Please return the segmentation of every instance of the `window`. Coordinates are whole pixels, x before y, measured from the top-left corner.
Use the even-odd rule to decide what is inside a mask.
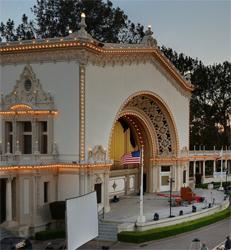
[[[28,80],[25,80],[24,85],[24,87],[26,91],[30,91],[31,89],[32,84],[30,79],[26,79]]]
[[[48,197],[49,199],[48,195],[49,197],[49,182],[44,182],[44,203],[47,203],[48,201]]]
[[[41,154],[50,154],[52,142],[51,139],[52,137],[53,127],[49,126],[48,120],[45,118],[39,118],[33,119],[28,117],[23,120],[7,120],[3,121],[4,125],[4,130],[5,132],[3,136],[4,145],[3,149],[4,153],[8,152],[9,153],[15,154],[16,151],[22,154],[33,154],[35,151]]]
[[[23,142],[22,140],[23,148],[22,153],[25,154],[32,154],[32,127],[31,122],[20,122],[22,123],[23,131]]]
[[[170,166],[161,166],[161,172],[170,172]]]
[[[6,139],[5,148],[5,152],[7,152],[8,151],[7,147],[9,146],[9,152],[12,153],[13,153],[13,126],[12,122],[6,122],[5,125],[5,136],[6,134],[5,141]]]
[[[187,183],[186,182],[186,170],[184,170],[183,173],[183,184]]]
[[[41,121],[38,123],[39,135],[39,139],[38,137],[40,148],[40,153],[43,154],[47,154],[48,152],[48,148],[47,143],[48,145],[48,141],[47,136],[48,138],[47,131],[47,121]]]

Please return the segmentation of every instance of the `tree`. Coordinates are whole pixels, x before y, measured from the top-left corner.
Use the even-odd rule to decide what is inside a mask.
[[[35,17],[35,22],[29,21],[25,13],[22,18],[22,23],[16,28],[14,27],[14,23],[11,19],[5,24],[1,23],[0,32],[3,39],[10,41],[20,39],[44,38],[63,37],[68,35],[69,29],[74,31],[79,30],[80,16],[83,11],[86,15],[87,30],[92,36],[94,38],[102,42],[107,42],[116,43],[121,42],[136,43],[140,41],[144,35],[143,26],[139,24],[136,25],[130,21],[123,11],[119,8],[113,8],[112,1],[94,0],[37,0],[37,3],[31,9]]]
[[[35,17],[34,21],[29,21],[27,16],[23,14],[22,19],[22,23],[15,29],[14,21],[10,19],[5,24],[1,22],[0,29],[1,39],[8,41],[15,41],[21,39],[64,37],[68,35],[69,29],[75,31],[79,29],[80,17],[81,12],[85,12],[86,16],[87,30],[94,38],[102,42],[117,43],[121,42],[126,43],[136,43],[140,42],[144,35],[144,27],[140,24],[135,24],[130,21],[125,13],[119,8],[114,8],[111,1],[95,0],[38,0],[31,10]],[[208,148],[214,145],[220,147],[223,145],[231,145],[231,79],[230,81],[231,64],[228,62],[211,66],[205,66],[202,62],[187,56],[182,53],[179,54],[171,49],[163,46],[160,49],[183,75],[187,70],[192,72],[191,80],[195,86],[195,90],[192,95],[190,106],[190,146],[192,149],[194,145],[204,145]]]
[[[222,64],[217,64],[210,66],[205,66],[202,62],[187,56],[183,54],[179,54],[171,49],[170,48],[162,47],[161,49],[164,54],[175,66],[182,74],[188,70],[192,71],[191,81],[195,86],[195,90],[193,91],[190,106],[190,148],[193,149],[194,145],[198,146],[203,145],[208,149],[212,149],[214,145],[220,148],[223,146],[231,146],[231,63],[225,62]]]

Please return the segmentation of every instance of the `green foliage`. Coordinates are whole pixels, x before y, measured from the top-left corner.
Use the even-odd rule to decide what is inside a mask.
[[[195,184],[197,185],[194,187],[199,188],[207,189],[208,187],[208,183],[203,183],[205,184]],[[220,186],[220,182],[213,182],[213,185],[214,189],[218,189]],[[228,181],[226,185],[226,182],[223,182],[223,187],[227,186],[225,185],[230,186],[231,185],[231,181]]]
[[[205,66],[202,62],[187,56],[181,53],[179,54],[171,49],[163,46],[161,49],[165,55],[183,75],[188,70],[192,72],[191,81],[194,84],[195,88],[192,95],[190,106],[190,148],[193,149],[195,145],[198,149],[202,144],[208,149],[213,149],[214,145],[219,149],[223,146],[227,146],[231,147],[231,62],[225,62],[222,64],[215,64],[211,66]]]
[[[41,231],[36,233],[35,235],[35,239],[38,240],[47,240],[61,238],[65,238],[66,234],[65,236],[65,230],[44,230],[46,231]]]
[[[163,238],[175,235],[186,232],[191,231],[204,226],[211,224],[228,217],[231,216],[231,212],[230,207],[222,211],[212,215],[189,222],[187,222],[176,225],[166,227],[158,228],[140,232],[136,231],[132,232],[122,232],[118,234],[118,239],[119,241],[135,243],[140,243],[153,240],[157,240]]]
[[[95,0],[37,0],[37,3],[31,8],[36,20],[28,22],[26,14],[24,14],[22,18],[22,23],[16,28],[14,27],[14,23],[10,18],[6,24],[1,23],[0,32],[2,38],[8,41],[16,40],[20,37],[22,39],[30,39],[34,37],[39,38],[44,38],[63,37],[68,35],[69,28],[73,31],[79,30],[80,16],[83,11],[86,15],[87,31],[96,39],[102,42],[119,42],[136,43],[140,41],[144,35],[143,26],[138,23],[136,25],[130,21],[125,13],[119,8],[114,8],[111,1]]]

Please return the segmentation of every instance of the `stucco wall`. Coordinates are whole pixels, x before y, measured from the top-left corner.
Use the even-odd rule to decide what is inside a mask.
[[[140,91],[151,91],[161,97],[170,109],[174,118],[178,132],[179,140],[179,147],[181,148],[189,145],[189,98],[184,96],[164,74],[157,69],[157,67],[152,64],[149,63],[145,64],[141,64],[108,66],[102,67],[90,65],[87,66],[86,75],[86,149],[95,145],[100,144],[107,148],[108,146],[110,132],[116,115],[124,101],[133,94]]]
[[[58,200],[63,200],[79,196],[79,174],[76,173],[72,174],[74,173],[67,174],[69,173],[65,173],[61,174],[61,172],[58,177]]]
[[[61,62],[57,63],[31,64],[32,68],[36,75],[37,79],[39,79],[45,92],[50,92],[53,97],[59,113],[54,122],[54,138],[57,143],[59,152],[62,155],[68,156],[69,157],[64,159],[74,160],[78,160],[79,128],[79,68],[77,63],[73,62],[68,63]],[[4,95],[8,94],[12,91],[26,64],[19,64],[17,65],[8,65],[1,68],[1,90]]]

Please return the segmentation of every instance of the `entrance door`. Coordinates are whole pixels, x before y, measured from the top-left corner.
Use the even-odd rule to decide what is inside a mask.
[[[170,184],[169,180],[171,172],[170,171],[170,166],[161,166],[160,177],[160,191],[170,191]]]
[[[101,188],[102,184],[100,182],[99,184],[95,184],[95,189],[97,197],[97,204],[101,203],[102,202],[101,199],[102,199],[101,194]]]

